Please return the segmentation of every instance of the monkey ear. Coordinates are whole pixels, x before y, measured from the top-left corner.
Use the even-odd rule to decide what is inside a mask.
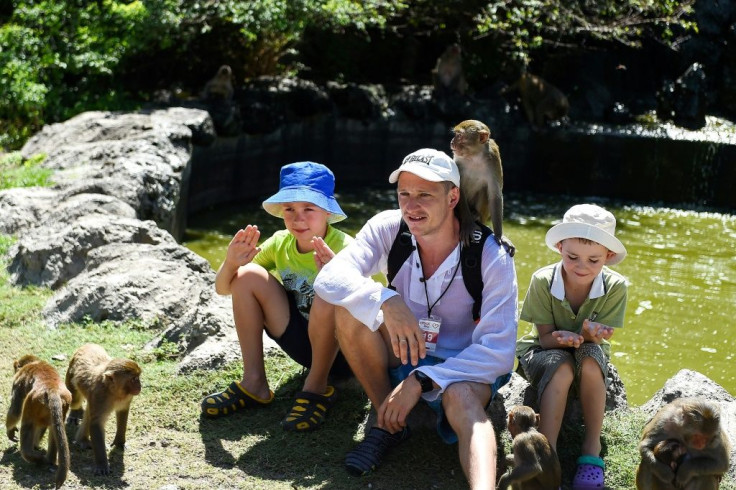
[[[488,141],[490,137],[489,133],[485,132],[486,131],[483,131],[479,132],[479,142],[480,144],[484,144]]]
[[[537,427],[539,426],[540,416],[538,413],[535,413],[535,417],[534,426]]]

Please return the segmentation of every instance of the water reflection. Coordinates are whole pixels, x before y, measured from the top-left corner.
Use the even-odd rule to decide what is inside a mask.
[[[584,199],[570,196],[525,195],[507,195],[504,231],[517,247],[516,263],[521,301],[524,296],[532,274],[539,267],[558,260],[559,256],[544,246],[544,234],[572,204],[594,202],[612,211],[618,219],[618,235],[629,251],[626,260],[614,268],[629,278],[630,284],[625,327],[617,331],[612,340],[612,359],[624,381],[630,404],[643,404],[669,378],[682,368],[697,370],[720,384],[732,394],[736,394],[736,373],[731,369],[734,356],[730,338],[736,316],[736,259],[733,254],[736,231],[736,215],[625,204],[597,198]],[[265,213],[257,203],[215,209],[191,218],[185,245],[207,259],[216,268],[224,256],[233,231],[249,223],[258,224],[264,238],[283,227],[283,222]],[[369,191],[338,193],[337,198],[350,218],[338,224],[339,228],[354,234],[368,218],[380,210],[396,207],[393,189],[374,189]],[[531,326],[521,321],[519,333],[524,334]]]

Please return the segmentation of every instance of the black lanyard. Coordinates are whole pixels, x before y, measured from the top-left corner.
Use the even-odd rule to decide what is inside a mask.
[[[425,292],[425,296],[427,300],[428,310],[428,318],[431,318],[431,314],[432,310],[449,289],[456,275],[460,265],[460,261],[459,259],[452,276],[447,286],[434,303],[430,307],[429,303],[429,299],[428,295],[427,284],[426,286],[427,280],[423,281]]]

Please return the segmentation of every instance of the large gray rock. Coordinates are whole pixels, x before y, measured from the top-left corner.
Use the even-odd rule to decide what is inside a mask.
[[[115,243],[96,248],[89,253],[85,269],[72,279],[49,300],[42,311],[49,327],[55,327],[62,323],[77,322],[84,319],[121,321],[135,319],[162,327],[168,333],[167,340],[180,343],[181,351],[187,352],[202,344],[209,336],[216,336],[224,329],[231,328],[231,308],[228,300],[215,294],[213,286],[214,272],[204,259],[174,243],[160,245]]]
[[[101,194],[80,193],[44,188],[11,188],[0,192],[0,233],[18,235],[25,233],[31,228],[71,221],[83,216],[90,214],[117,216],[127,218],[136,218],[136,212],[131,206],[114,197]]]
[[[149,114],[118,114],[106,112],[89,112],[81,114],[65,122],[46,126],[26,143],[20,153],[26,158],[39,153],[47,154],[42,166],[55,170],[52,180],[57,188],[71,194],[94,193],[117,197],[135,209],[139,219],[151,219],[178,238],[182,236],[185,221],[186,195],[182,193],[188,186],[193,135],[209,135],[215,138],[211,120],[205,111],[179,108],[162,111],[154,111]]]
[[[0,233],[11,235],[18,234],[27,228],[35,226],[42,222],[54,204],[58,204],[60,192],[45,188],[12,188],[0,191]]]
[[[95,248],[109,244],[139,243],[176,246],[176,242],[170,234],[157,227],[154,222],[122,217],[98,214],[89,214],[74,219],[44,222],[41,226],[27,230],[11,248],[8,253],[10,259],[9,268],[11,282],[17,285],[37,285],[56,289],[84,270],[88,254]]]

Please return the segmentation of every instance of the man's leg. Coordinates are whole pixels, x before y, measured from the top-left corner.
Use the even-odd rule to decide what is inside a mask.
[[[376,411],[391,392],[391,386],[388,371],[389,363],[398,363],[392,352],[389,356],[390,343],[385,332],[385,326],[381,326],[377,332],[373,332],[357,320],[345,309],[336,307],[337,336],[341,350],[356,377],[369,397]],[[345,463],[348,471],[357,476],[366,475],[378,467],[388,451],[410,437],[408,427],[396,433],[391,433],[381,427],[375,426],[370,429],[364,440],[346,455]]]
[[[496,466],[497,450],[495,432],[484,408],[489,402],[491,395],[491,389],[489,385],[471,382],[460,382],[449,385],[442,396],[442,405],[448,422],[458,436],[458,448],[460,462],[471,489],[483,489],[495,488],[496,480]]]
[[[385,327],[381,326],[378,332],[373,332],[357,320],[344,308],[336,307],[337,338],[342,352],[349,364],[355,376],[362,386],[376,410],[391,392],[391,387],[388,373],[389,361],[389,348],[384,337]]]

